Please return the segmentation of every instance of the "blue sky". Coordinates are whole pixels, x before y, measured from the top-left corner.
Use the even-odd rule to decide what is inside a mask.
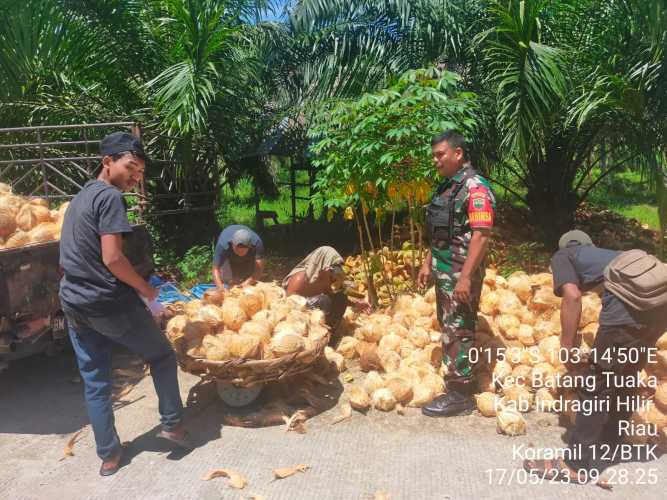
[[[267,21],[271,21],[280,20],[280,14],[281,14],[284,7],[289,1],[290,0],[277,0],[274,2],[276,5],[276,11],[278,11],[274,14],[270,14],[270,13],[264,16],[263,15],[263,20]]]

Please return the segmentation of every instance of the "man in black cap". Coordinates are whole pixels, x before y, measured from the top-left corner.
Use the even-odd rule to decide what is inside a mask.
[[[636,408],[632,408],[634,381],[647,362],[649,350],[667,327],[667,312],[663,308],[641,311],[632,308],[605,287],[602,291],[602,307],[599,319],[599,326],[588,365],[575,366],[582,355],[578,348],[581,340],[578,331],[582,309],[582,294],[604,285],[604,270],[621,252],[596,247],[589,236],[581,230],[573,230],[561,235],[559,249],[553,256],[551,262],[554,293],[561,298],[561,359],[571,371],[577,369],[577,374],[586,377],[568,380],[594,380],[576,387],[582,410],[577,412],[575,424],[570,434],[568,451],[563,458],[552,460],[525,460],[523,466],[529,472],[546,478],[574,482],[585,482],[598,476],[597,463],[614,454],[614,446],[628,436],[627,428],[630,415]]]
[[[185,447],[190,447],[182,424],[183,408],[178,384],[176,359],[171,346],[156,324],[142,299],[150,301],[157,297],[158,291],[147,283],[136,271],[122,252],[122,234],[131,232],[122,193],[131,189],[142,180],[147,158],[140,140],[128,133],[117,132],[106,136],[100,143],[102,166],[97,180],[89,180],[71,202],[64,217],[60,245],[60,265],[64,272],[60,287],[60,298],[69,328],[69,333],[85,388],[86,405],[95,437],[97,454],[103,460],[99,473],[104,476],[114,474],[121,465],[122,449],[114,424],[112,404],[111,350],[114,343],[121,344],[140,356],[148,363],[159,400],[159,410],[163,427],[159,436]]]
[[[235,285],[251,285],[260,279],[263,273],[264,265],[263,255],[264,249],[262,240],[256,233],[246,226],[238,224],[227,226],[220,234],[215,248],[212,272],[215,284],[221,289]]]

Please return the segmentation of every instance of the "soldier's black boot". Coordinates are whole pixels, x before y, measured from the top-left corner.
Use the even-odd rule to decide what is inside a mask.
[[[427,416],[436,417],[444,417],[460,415],[470,415],[476,406],[475,402],[472,396],[463,394],[454,390],[451,390],[447,393],[439,396],[422,408],[422,413]]]

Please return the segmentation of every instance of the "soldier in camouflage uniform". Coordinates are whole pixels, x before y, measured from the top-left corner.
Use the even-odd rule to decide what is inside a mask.
[[[433,159],[439,174],[446,178],[437,188],[426,210],[426,230],[430,248],[419,274],[419,285],[426,286],[430,278],[434,278],[437,301],[437,315],[443,334],[443,348],[444,360],[447,370],[445,377],[447,392],[422,408],[423,413],[430,416],[446,416],[470,413],[475,406],[473,396],[476,386],[468,353],[473,345],[476,318],[484,273],[484,258],[493,221],[495,200],[488,181],[476,172],[466,158],[466,148],[464,138],[455,131],[448,131],[434,138],[432,142]]]

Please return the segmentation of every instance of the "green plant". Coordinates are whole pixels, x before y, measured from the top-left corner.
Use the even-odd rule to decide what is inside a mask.
[[[182,274],[183,286],[190,287],[198,283],[205,282],[207,283],[212,281],[213,246],[197,245],[189,249],[178,263],[177,267]]]

